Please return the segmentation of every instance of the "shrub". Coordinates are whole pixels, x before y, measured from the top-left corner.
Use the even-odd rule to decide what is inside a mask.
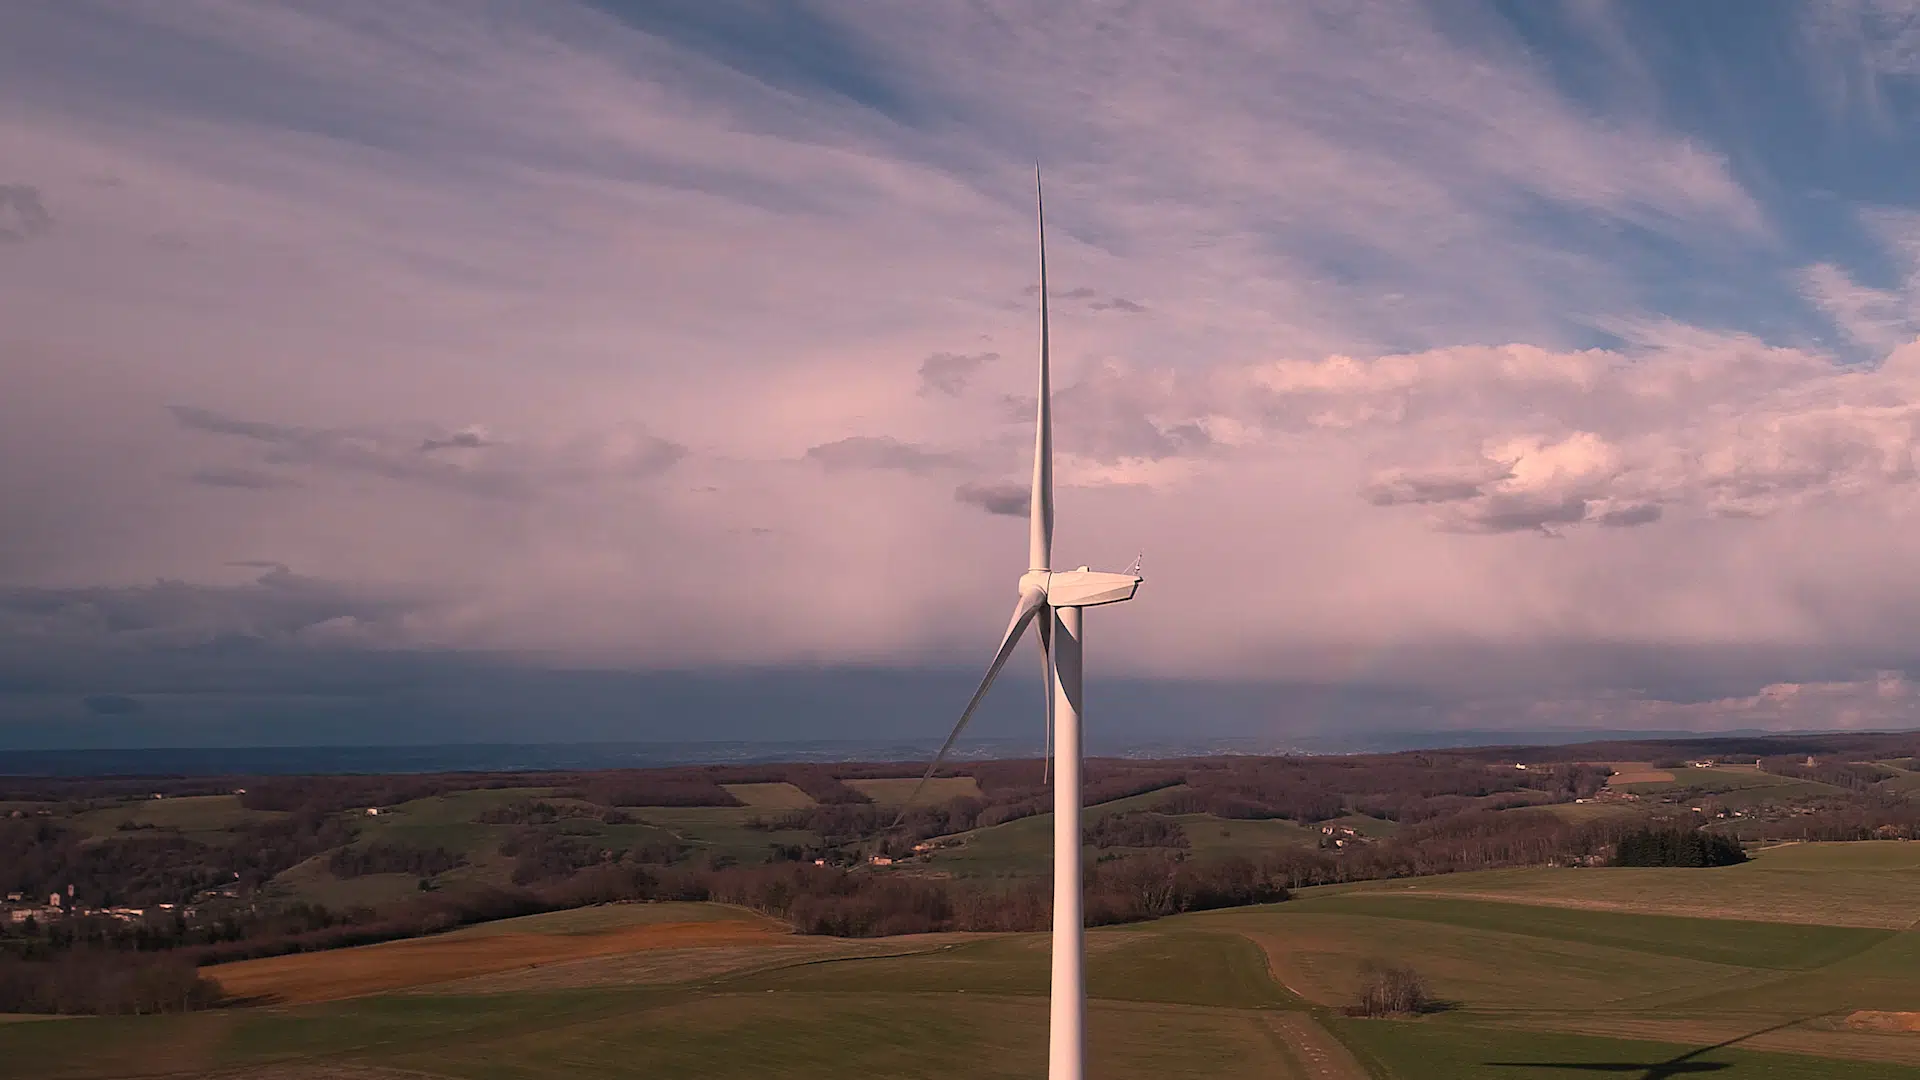
[[[440,847],[428,848],[377,841],[362,847],[337,849],[328,859],[329,870],[338,878],[351,878],[380,873],[402,873],[431,877],[465,864],[465,856]]]
[[[1113,847],[1186,849],[1191,845],[1186,833],[1179,822],[1160,815],[1146,812],[1127,812],[1102,816],[1083,831],[1085,841],[1103,849]]]
[[[1435,1005],[1421,976],[1410,967],[1378,965],[1370,962],[1363,970],[1364,982],[1358,1001],[1344,1010],[1349,1016],[1375,1017],[1416,1015],[1433,1010]]]

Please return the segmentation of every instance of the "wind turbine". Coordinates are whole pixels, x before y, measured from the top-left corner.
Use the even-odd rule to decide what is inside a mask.
[[[1029,518],[1029,567],[1017,581],[1018,597],[1010,624],[979,686],[907,802],[910,806],[956,742],[1031,622],[1038,622],[1050,736],[1054,751],[1054,855],[1048,1080],[1082,1080],[1085,1007],[1081,830],[1083,685],[1083,608],[1130,600],[1144,579],[1134,570],[1124,573],[1097,572],[1084,565],[1069,571],[1052,571],[1053,486],[1049,340],[1043,197],[1036,167],[1036,201],[1039,225],[1041,339],[1035,449]]]

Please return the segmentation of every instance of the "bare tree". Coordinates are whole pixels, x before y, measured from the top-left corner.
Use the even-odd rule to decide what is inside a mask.
[[[1383,965],[1370,961],[1363,967],[1364,981],[1359,1001],[1345,1010],[1349,1015],[1373,1017],[1417,1015],[1429,1011],[1434,1004],[1422,977],[1410,967]]]

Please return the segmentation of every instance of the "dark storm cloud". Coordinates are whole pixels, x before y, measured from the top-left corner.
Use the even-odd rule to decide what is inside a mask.
[[[810,447],[805,453],[806,458],[830,470],[865,469],[897,470],[917,474],[937,469],[955,467],[965,462],[958,454],[931,450],[919,445],[900,441],[888,436],[855,436]]]
[[[1506,475],[1493,475],[1485,470],[1470,471],[1395,472],[1377,478],[1361,490],[1362,498],[1376,506],[1442,503],[1472,499],[1481,495],[1488,484],[1504,479]]]
[[[1144,313],[1148,310],[1144,305],[1124,297],[1103,294],[1094,289],[1082,286],[1067,290],[1054,289],[1049,291],[1049,299],[1057,303],[1063,301],[1072,306],[1079,306],[1090,312],[1104,312],[1111,311],[1132,314]],[[1022,290],[1024,296],[1035,297],[1039,292],[1039,286],[1031,285]]]
[[[37,187],[21,184],[0,184],[0,242],[11,243],[22,242],[45,233],[52,228],[53,218],[46,208]]]
[[[490,445],[480,434],[470,431],[462,431],[445,438],[429,438],[422,440],[419,449],[422,453],[445,449],[478,449]]]
[[[920,395],[938,393],[953,397],[961,396],[974,375],[982,365],[998,359],[999,353],[987,352],[978,354],[935,353],[923,360],[919,367]]]
[[[317,630],[370,632],[419,607],[419,599],[380,595],[339,583],[295,573],[283,566],[268,563],[266,571],[249,583],[227,586],[161,580],[150,585],[67,588],[0,588],[0,647],[9,651],[49,647],[82,648],[141,646],[178,648],[232,639],[287,642]]]
[[[1607,510],[1596,518],[1596,523],[1604,527],[1630,527],[1653,523],[1659,521],[1664,513],[1662,507],[1657,504],[1636,504]]]
[[[1552,527],[1577,524],[1585,520],[1589,500],[1579,495],[1562,496],[1527,493],[1495,494],[1463,508],[1462,513],[1449,524],[1458,531],[1494,533],[1535,531],[1552,534]]]
[[[193,483],[209,487],[248,490],[267,490],[300,487],[299,481],[264,470],[236,466],[232,467],[208,467],[195,470],[189,478]]]
[[[98,715],[127,715],[140,712],[143,704],[136,698],[118,694],[96,694],[83,697],[83,704],[89,712]]]
[[[957,501],[978,507],[990,514],[1009,516],[1025,516],[1030,508],[1030,492],[1024,487],[1012,484],[984,485],[968,483],[955,488],[955,497]]]
[[[424,437],[385,429],[312,428],[240,418],[200,407],[175,405],[169,409],[183,427],[203,433],[234,438],[261,445],[262,464],[330,470],[371,475],[398,482],[420,484],[489,498],[530,499],[551,486],[590,482],[598,479],[647,477],[667,470],[686,456],[686,446],[651,435],[626,438],[605,447],[583,446],[554,449],[502,444],[468,430],[444,437]],[[459,461],[436,452],[447,449],[474,450],[478,458]]]
[[[533,730],[543,742],[686,741],[688,717],[700,717],[700,740],[821,738],[938,741],[941,731],[924,706],[929,700],[963,700],[979,676],[972,668],[749,668],[674,671],[550,670],[483,653],[352,648],[255,639],[219,639],[197,647],[106,650],[38,646],[28,654],[0,634],[0,747],[415,745],[440,742],[524,742]],[[1280,751],[1321,738],[1418,731],[1444,746],[1457,731],[1474,730],[1476,744],[1501,741],[1499,730],[1604,727],[1605,718],[1543,723],[1534,709],[1542,695],[1633,685],[1640,700],[1700,704],[1752,693],[1781,675],[1812,681],[1893,668],[1888,650],[1606,647],[1569,642],[1506,650],[1481,644],[1415,649],[1391,682],[1190,679],[1113,676],[1102,693],[1101,745],[1108,753],[1152,743],[1194,753],[1194,739],[1258,733],[1260,751]],[[1030,736],[1038,752],[1033,676],[1016,668],[976,718],[980,737]],[[87,697],[136,700],[138,717],[116,702],[98,710]],[[1737,713],[1718,719],[1720,728],[1747,726]]]
[[[182,426],[210,433],[242,437],[268,443],[288,443],[311,434],[301,429],[234,418],[209,410],[192,406],[170,406],[169,410]]]
[[[373,432],[299,427],[238,418],[194,406],[172,406],[171,411],[184,427],[211,434],[239,438],[266,445],[263,461],[267,464],[318,468],[368,474],[403,483],[418,483],[494,498],[527,498],[535,492],[530,477],[499,467],[468,467],[422,454],[411,440],[404,444]]]

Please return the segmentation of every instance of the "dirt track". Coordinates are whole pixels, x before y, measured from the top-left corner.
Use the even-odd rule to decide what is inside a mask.
[[[1282,1050],[1295,1061],[1304,1080],[1368,1080],[1369,1074],[1345,1047],[1309,1015],[1301,1012],[1270,1013],[1266,1018],[1267,1025]]]

